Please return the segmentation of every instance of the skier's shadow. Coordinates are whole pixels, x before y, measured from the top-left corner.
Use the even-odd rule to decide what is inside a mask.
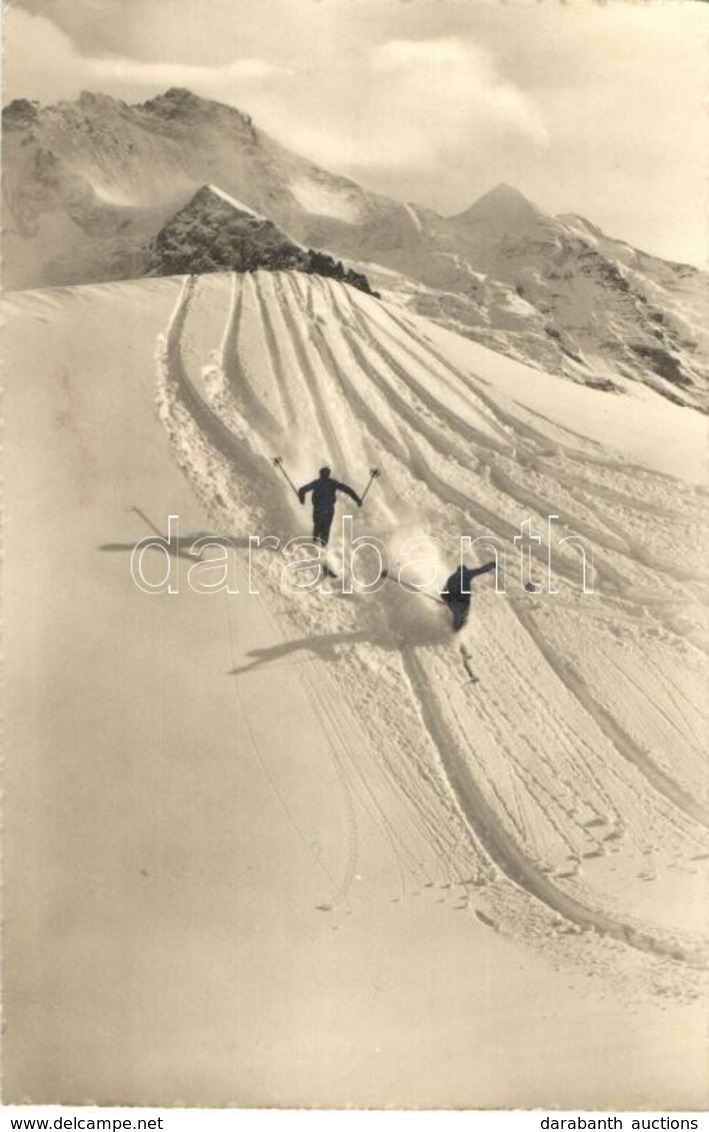
[[[221,546],[227,548],[250,548],[249,537],[212,535],[208,532],[196,532],[168,540],[166,535],[159,535],[162,541],[159,545],[155,541],[154,536],[146,536],[131,543],[108,543],[100,545],[97,549],[103,552],[117,552],[132,553],[140,544],[153,538],[153,544],[148,543],[149,549],[166,550],[171,557],[181,558],[194,562],[201,558],[203,547],[191,550],[195,543],[199,540],[208,540],[210,545]]]
[[[371,634],[365,630],[357,630],[348,632],[334,632],[314,637],[310,636],[271,646],[250,650],[246,655],[255,659],[248,664],[231,669],[228,675],[239,675],[251,671],[264,665],[271,664],[299,651],[309,651],[327,661],[338,661],[343,654],[337,650],[340,646],[371,640]]]
[[[301,651],[309,652],[328,662],[336,662],[342,659],[348,646],[364,643],[389,651],[403,652],[416,647],[436,647],[450,640],[450,619],[445,609],[431,610],[421,607],[421,597],[401,591],[393,596],[385,610],[379,605],[370,608],[366,626],[356,630],[332,632],[318,636],[308,636],[266,647],[250,650],[246,655],[253,658],[250,663],[232,669],[228,675],[241,675],[266,665],[274,665],[285,657]]]
[[[193,562],[199,560],[206,545],[193,550],[194,545],[201,540],[207,540],[209,544],[226,548],[253,549],[253,545],[247,536],[229,536],[219,535],[206,531],[199,531],[171,538],[162,531],[142,509],[135,505],[126,509],[136,514],[152,533],[130,543],[106,543],[97,548],[103,552],[113,552],[132,553],[144,542],[150,550],[166,550],[171,557],[180,558]]]

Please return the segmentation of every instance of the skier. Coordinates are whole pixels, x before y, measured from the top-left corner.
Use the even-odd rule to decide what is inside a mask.
[[[361,507],[362,501],[359,495],[350,487],[331,478],[331,469],[327,467],[320,468],[319,478],[297,490],[301,504],[305,504],[305,498],[308,492],[313,491],[313,535],[315,542],[324,547],[327,543],[334,514],[337,492],[341,491],[348,495]]]
[[[461,565],[448,579],[440,594],[441,598],[450,608],[453,619],[453,630],[457,632],[464,627],[468,619],[471,599],[471,583],[473,578],[496,568],[496,561],[492,560],[481,567],[471,568]]]

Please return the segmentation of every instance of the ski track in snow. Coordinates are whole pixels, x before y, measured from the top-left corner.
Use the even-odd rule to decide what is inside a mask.
[[[285,539],[306,529],[307,518],[268,459],[284,446],[303,469],[325,456],[343,478],[372,462],[385,462],[385,474],[368,500],[369,533],[392,537],[402,509],[420,533],[450,541],[450,532],[496,535],[510,555],[522,520],[533,518],[542,529],[561,498],[558,537],[581,535],[592,545],[602,594],[581,596],[578,555],[561,551],[554,568],[561,594],[542,605],[518,586],[506,598],[480,586],[466,639],[474,638],[474,666],[481,683],[468,687],[456,640],[451,641],[447,613],[389,583],[383,592],[349,597],[314,593],[295,601],[279,592],[280,555],[265,553],[260,567],[270,589],[263,613],[289,633],[307,701],[328,737],[346,816],[342,876],[327,906],[346,903],[356,870],[358,821],[370,821],[396,864],[402,896],[427,886],[456,896],[461,910],[470,906],[472,886],[499,918],[526,934],[587,930],[689,967],[705,965],[703,942],[680,915],[635,915],[631,884],[651,857],[660,864],[657,910],[677,868],[693,874],[703,868],[709,812],[700,792],[704,722],[677,674],[681,656],[702,673],[703,655],[687,614],[701,601],[700,574],[629,536],[625,516],[690,523],[698,516],[697,494],[673,479],[604,459],[595,441],[550,439],[522,407],[499,400],[484,376],[462,369],[422,337],[419,328],[375,299],[320,277],[262,273],[234,278],[216,368],[207,387],[204,346],[193,343],[189,325],[199,328],[199,281],[188,278],[158,351],[158,406],[176,458],[215,523],[225,530],[277,532]],[[667,750],[649,752],[641,721],[648,713],[661,722]],[[332,664],[298,655],[327,648]],[[594,865],[613,856],[622,876]],[[594,663],[579,671],[584,650]]]

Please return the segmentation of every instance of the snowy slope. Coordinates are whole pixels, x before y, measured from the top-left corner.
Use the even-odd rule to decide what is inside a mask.
[[[702,418],[638,386],[619,399],[548,376],[336,282],[297,274],[260,272],[49,291],[11,297],[11,426],[36,439],[13,456],[10,575],[11,645],[27,685],[10,685],[10,726],[22,758],[10,768],[27,832],[14,863],[28,870],[35,901],[9,893],[12,955],[30,938],[61,942],[56,960],[35,951],[26,977],[79,1013],[90,1003],[97,1049],[112,1018],[131,1049],[139,1032],[156,1052],[136,1072],[134,1102],[158,1102],[180,1064],[190,1102],[195,1030],[230,1103],[308,1103],[303,1081],[327,1103],[475,1103],[658,1105],[672,1080],[679,1105],[701,1106],[701,989],[706,961],[707,818],[704,600],[705,440]],[[252,556],[256,596],[247,593],[248,535],[285,539],[308,531],[309,519],[270,460],[278,453],[298,484],[325,462],[361,491],[374,464],[383,472],[354,521],[354,533],[378,536],[396,564],[409,537],[431,536],[444,548],[437,581],[456,565],[460,535],[496,537],[507,561],[505,594],[483,578],[464,637],[479,683],[471,685],[445,610],[389,580],[375,593],[341,593],[335,580],[297,596],[282,593],[283,554],[265,547]],[[519,583],[514,539],[526,519],[543,538],[548,514],[557,515],[556,538],[577,534],[594,556],[596,593],[584,596],[575,545],[554,549],[552,595],[543,562],[534,570],[544,592],[530,595]],[[166,532],[168,514],[179,514],[181,542],[173,558],[180,595],[141,595],[128,576],[130,548],[152,528]],[[202,533],[226,542],[239,593],[196,594],[187,582],[192,541]],[[79,1057],[67,1078],[56,1031],[39,1004],[27,1020],[67,1100],[87,1093]],[[575,1060],[578,1014],[595,1019],[588,1034],[617,1057]],[[36,701],[38,678],[58,680],[51,728]],[[310,1048],[304,1034],[328,1033],[328,1048]],[[525,1015],[528,986],[540,987],[533,1011]],[[92,1086],[111,1097],[109,1072]],[[132,924],[126,959],[117,942]],[[367,1053],[376,1032],[382,1055]],[[512,1061],[501,1070],[500,1042]]]
[[[282,452],[297,483],[326,461],[349,477],[384,459],[385,473],[354,528],[384,539],[395,562],[406,535],[432,536],[446,549],[437,582],[455,565],[459,535],[494,536],[510,555],[522,522],[530,519],[545,536],[548,514],[558,515],[558,539],[579,533],[593,550],[598,594],[583,595],[577,551],[563,547],[554,561],[557,594],[530,596],[511,578],[506,596],[482,589],[469,636],[482,686],[472,692],[445,617],[431,602],[393,586],[348,600],[326,592],[287,602],[279,593],[280,555],[266,555],[262,567],[273,606],[308,648],[337,640],[348,664],[332,664],[333,698],[348,703],[391,774],[427,784],[449,806],[455,851],[447,864],[466,902],[466,885],[501,870],[518,888],[491,888],[497,915],[530,922],[529,930],[596,929],[640,948],[698,963],[704,839],[708,817],[699,697],[707,637],[701,626],[702,542],[695,533],[705,498],[694,482],[702,478],[703,434],[690,411],[669,408],[650,394],[633,403],[626,461],[602,438],[607,422],[592,418],[600,396],[584,389],[558,408],[540,393],[527,405],[520,372],[496,386],[495,369],[513,365],[457,339],[440,341],[425,328],[344,287],[295,275],[236,277],[222,356],[203,383],[200,353],[189,344],[205,315],[199,282],[188,281],[166,341],[161,409],[179,460],[202,498],[223,525],[291,536],[307,523],[268,463],[273,452]],[[681,459],[691,482],[675,481],[677,454],[668,441],[680,431],[684,438]],[[533,900],[524,916],[508,907],[520,900],[520,890]],[[570,433],[570,422],[587,419],[586,437]],[[546,423],[533,402],[557,416]],[[617,410],[618,446],[626,418]],[[652,884],[643,883],[651,859]],[[421,821],[431,800],[421,801]]]

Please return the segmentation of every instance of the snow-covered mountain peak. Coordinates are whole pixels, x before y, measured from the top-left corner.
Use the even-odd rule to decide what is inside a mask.
[[[335,278],[372,294],[368,281],[364,275],[346,267],[327,253],[305,248],[269,219],[213,184],[204,184],[194,195],[190,201],[173,216],[157,235],[148,252],[147,265],[150,275],[194,274],[229,271],[252,272],[258,269],[302,272]]]
[[[242,201],[213,184],[205,184],[199,191],[198,196],[201,194],[210,194],[222,201],[230,205],[236,210],[245,214],[259,221],[265,221],[268,219],[253,209]]]
[[[31,127],[40,113],[40,107],[37,101],[19,98],[10,102],[2,111],[2,124],[4,130]]]
[[[549,219],[545,213],[529,200],[517,189],[505,183],[500,183],[477,200],[466,210],[452,218],[453,221],[475,223],[488,223],[492,221],[498,223],[515,224],[522,220],[544,220]]]
[[[193,93],[188,88],[176,87],[172,87],[163,93],[157,96],[145,105],[158,106],[172,104],[202,104],[208,101]]]
[[[127,106],[125,102],[103,93],[86,90],[81,90],[78,100],[79,105],[84,108],[93,108],[97,110],[108,110]]]
[[[273,222],[214,184],[203,184],[188,202],[162,227],[149,254],[149,266],[151,274],[205,273],[230,267],[240,271],[252,270],[277,258],[280,266],[295,267],[301,250]]]
[[[206,124],[214,123],[223,124],[228,122],[231,127],[252,132],[252,120],[250,116],[235,107],[204,98],[185,88],[175,87],[133,108],[154,118],[178,121],[183,120],[187,123],[201,120]]]

